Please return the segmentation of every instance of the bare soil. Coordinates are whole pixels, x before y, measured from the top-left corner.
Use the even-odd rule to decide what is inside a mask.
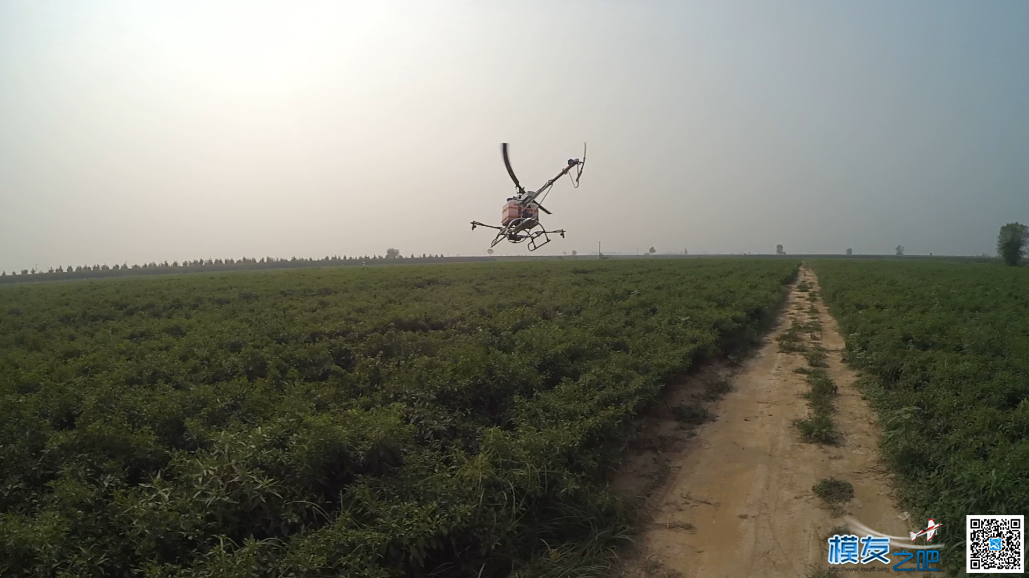
[[[615,481],[615,486],[628,493],[645,496],[649,521],[637,541],[636,548],[614,575],[625,577],[683,577],[804,576],[826,566],[827,538],[832,528],[844,525],[841,515],[849,514],[879,532],[903,536],[916,521],[903,521],[892,497],[890,478],[879,460],[877,450],[878,430],[872,413],[854,385],[856,374],[840,360],[844,342],[818,293],[814,301],[796,287],[803,283],[818,292],[818,280],[810,270],[803,268],[773,329],[757,352],[735,369],[714,368],[670,390],[666,407],[651,417],[630,459]],[[821,333],[804,334],[806,348],[820,342],[827,350],[828,373],[839,387],[833,418],[844,439],[839,446],[805,443],[793,423],[810,415],[804,394],[811,387],[795,369],[809,366],[803,354],[781,352],[776,338],[795,322],[804,323],[815,317],[822,325]],[[733,389],[718,401],[704,403],[717,418],[696,428],[684,428],[673,409],[678,405],[697,404],[710,384],[727,378]],[[855,497],[834,512],[811,489],[820,480],[832,477],[852,483]],[[818,316],[810,314],[812,304]]]

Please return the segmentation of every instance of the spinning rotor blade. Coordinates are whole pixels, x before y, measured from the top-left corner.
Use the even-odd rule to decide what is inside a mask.
[[[520,193],[524,193],[524,190],[517,178],[513,170],[509,160],[508,149],[508,143],[502,143],[502,156],[508,173]]]
[[[576,188],[578,188],[578,182],[581,177],[584,167],[586,159],[586,144],[584,141],[584,149],[582,158],[577,164],[576,171],[576,175],[573,180]]]

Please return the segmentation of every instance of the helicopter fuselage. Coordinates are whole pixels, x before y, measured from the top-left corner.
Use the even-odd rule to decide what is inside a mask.
[[[497,230],[498,232],[492,243],[491,248],[504,239],[517,244],[527,240],[531,251],[549,242],[548,232],[540,225],[539,216],[540,210],[550,215],[550,211],[543,207],[538,199],[542,200],[557,180],[577,168],[577,173],[572,178],[573,185],[577,187],[585,159],[585,146],[583,159],[569,159],[565,168],[536,191],[527,190],[522,187],[512,169],[507,154],[507,143],[502,143],[502,152],[506,168],[517,189],[517,194],[509,198],[504,206],[500,226],[490,225],[476,221],[471,222],[473,231],[478,225]],[[564,238],[565,230],[548,231],[559,234]]]

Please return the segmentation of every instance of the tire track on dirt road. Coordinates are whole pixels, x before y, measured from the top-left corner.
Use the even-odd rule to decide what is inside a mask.
[[[812,486],[824,478],[835,477],[853,483],[855,498],[846,504],[846,511],[877,531],[897,535],[907,534],[908,523],[901,520],[890,490],[890,478],[877,456],[878,431],[872,414],[854,385],[855,373],[840,360],[844,342],[819,296],[797,289],[805,284],[817,293],[818,283],[814,273],[803,266],[774,328],[760,348],[729,377],[733,389],[711,407],[717,419],[696,428],[693,438],[658,454],[667,461],[667,475],[647,501],[649,520],[630,559],[614,574],[625,578],[682,576],[686,577],[805,576],[815,567],[826,568],[826,539],[831,529],[842,524],[813,493]],[[796,369],[808,366],[802,353],[781,352],[776,340],[794,321],[801,323],[819,320],[822,344],[827,348],[826,370],[839,387],[833,418],[844,439],[838,447],[803,442],[793,422],[810,414],[804,395],[811,387]],[[640,485],[638,477],[625,475],[617,485],[630,490]],[[629,460],[633,470],[638,470],[639,463]]]

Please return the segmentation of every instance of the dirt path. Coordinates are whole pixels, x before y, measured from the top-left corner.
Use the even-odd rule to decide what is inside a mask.
[[[637,458],[621,481],[622,486],[638,485],[641,474],[662,469],[651,464],[666,458],[669,473],[647,503],[653,514],[634,558],[618,571],[622,577],[660,576],[711,577],[772,576],[800,577],[826,566],[826,538],[832,528],[843,525],[814,494],[811,487],[824,478],[834,477],[853,483],[855,496],[845,507],[850,514],[876,530],[897,536],[907,533],[910,523],[901,520],[890,496],[888,477],[877,460],[877,431],[872,414],[853,384],[855,376],[839,357],[844,342],[819,296],[812,303],[809,293],[796,289],[801,282],[818,291],[817,277],[803,268],[779,321],[763,346],[728,378],[734,388],[710,408],[718,420],[700,425],[692,439],[663,444]],[[819,341],[827,348],[828,372],[839,388],[834,419],[845,440],[838,447],[803,442],[793,422],[810,414],[804,395],[811,387],[795,369],[809,366],[804,354],[781,352],[776,338],[794,323],[805,323],[816,317],[823,328],[804,339],[809,348]],[[651,429],[664,439],[671,437],[668,424],[656,423]]]

